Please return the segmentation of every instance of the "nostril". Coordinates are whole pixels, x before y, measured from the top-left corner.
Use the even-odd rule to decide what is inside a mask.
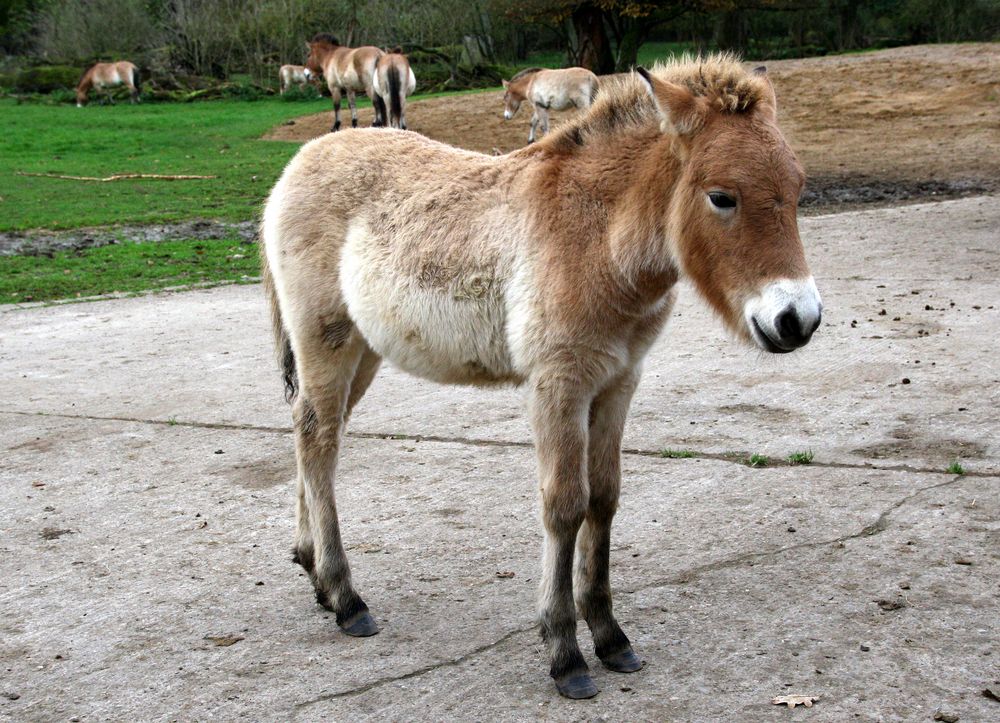
[[[799,341],[803,336],[799,318],[794,308],[789,307],[778,316],[775,322],[775,326],[782,340],[791,341]]]

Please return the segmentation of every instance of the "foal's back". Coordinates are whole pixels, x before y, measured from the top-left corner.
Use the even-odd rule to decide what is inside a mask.
[[[347,315],[375,351],[409,372],[442,382],[483,384],[518,381],[506,339],[506,309],[519,246],[524,236],[520,213],[505,203],[514,187],[527,181],[518,178],[518,158],[497,158],[455,149],[411,133],[368,129],[327,135],[305,146],[288,168],[268,200],[262,235],[280,296],[294,296],[301,304],[291,311],[293,328],[309,328],[309,320]]]

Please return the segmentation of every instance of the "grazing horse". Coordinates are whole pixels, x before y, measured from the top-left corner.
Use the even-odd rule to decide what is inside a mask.
[[[293,83],[298,85],[303,86],[309,83],[314,75],[307,67],[295,65],[287,64],[280,67],[279,72],[280,94],[284,95],[286,91]]]
[[[406,97],[414,92],[416,85],[416,79],[406,56],[397,52],[390,52],[378,58],[373,85],[376,94],[380,97],[387,108],[387,124],[393,128],[406,129],[405,111]]]
[[[607,85],[588,112],[568,121],[540,142],[498,158],[460,150],[414,134],[388,130],[349,131],[311,141],[294,157],[269,195],[262,222],[262,273],[294,423],[298,476],[298,509],[294,558],[309,573],[320,604],[336,613],[336,621],[349,636],[372,636],[379,628],[353,584],[336,514],[334,475],[346,422],[385,358],[409,373],[442,383],[477,385],[513,384],[526,386],[537,459],[545,540],[540,588],[540,625],[557,691],[573,699],[598,693],[576,639],[577,609],[591,629],[598,659],[613,671],[634,672],[643,664],[613,615],[609,568],[610,530],[620,490],[620,448],[626,415],[646,354],[672,312],[678,279],[686,276],[734,335],[769,353],[791,352],[807,343],[820,322],[821,303],[797,229],[797,202],[806,178],[777,125],[775,93],[762,68],[750,73],[728,54],[697,60],[681,59]]]
[[[593,102],[598,86],[598,77],[586,68],[573,67],[564,69],[552,70],[537,68],[525,69],[513,76],[510,81],[503,80],[504,93],[504,119],[511,120],[525,100],[533,107],[528,143],[536,141],[536,128],[540,123],[543,136],[549,132],[549,109],[563,110],[573,107],[580,109],[589,108]]]
[[[385,106],[381,98],[374,90],[375,69],[379,58],[385,54],[381,49],[371,46],[352,48],[341,46],[335,37],[326,33],[318,33],[307,45],[309,53],[305,66],[314,74],[323,74],[333,99],[334,121],[331,131],[337,131],[341,128],[340,115],[341,92],[346,92],[351,115],[352,127],[357,127],[356,92],[364,91],[372,101],[375,113],[374,126],[385,126]]]
[[[81,107],[87,103],[88,93],[92,87],[98,90],[104,89],[108,91],[107,100],[113,104],[110,89],[123,84],[127,86],[130,92],[130,102],[134,104],[139,102],[140,84],[138,68],[128,60],[111,63],[97,63],[87,70],[82,77],[76,89],[76,101],[77,107]]]

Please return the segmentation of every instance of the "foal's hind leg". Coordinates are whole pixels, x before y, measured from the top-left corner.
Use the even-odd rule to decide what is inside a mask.
[[[334,491],[334,481],[337,459],[350,399],[360,399],[360,390],[354,392],[353,385],[368,350],[363,339],[351,327],[348,320],[327,326],[323,333],[304,340],[297,351],[296,359],[300,384],[300,395],[294,409],[297,460],[300,485],[300,514],[307,513],[308,528],[300,521],[299,534],[312,533],[312,557],[301,538],[297,558],[306,566],[312,562],[311,574],[319,603],[336,614],[337,623],[351,636],[367,636],[377,633],[378,629],[365,604],[351,584],[350,570],[340,534]],[[369,382],[373,374],[369,369],[360,381]]]
[[[293,562],[301,565],[310,574],[315,586],[315,550],[311,527],[306,485],[304,477],[300,475],[298,479],[297,520],[297,529],[295,543],[293,550]],[[343,424],[346,424],[353,409],[363,396],[377,373],[382,358],[366,345],[350,385]]]
[[[590,413],[588,453],[589,503],[585,521],[578,535],[575,583],[577,606],[591,630],[597,655],[608,668],[620,672],[635,672],[644,664],[633,651],[630,642],[613,615],[609,570],[610,532],[618,501],[620,486],[620,449],[627,410],[638,380],[637,376],[629,372],[599,394],[592,403]]]

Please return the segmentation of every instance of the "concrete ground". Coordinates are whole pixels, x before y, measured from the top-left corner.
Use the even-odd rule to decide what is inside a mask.
[[[825,304],[824,323],[809,347],[789,357],[769,357],[731,342],[688,287],[668,331],[651,354],[627,429],[624,488],[612,555],[617,611],[647,667],[628,677],[593,666],[601,694],[591,701],[563,701],[553,692],[533,618],[540,548],[532,448],[519,392],[443,388],[385,368],[354,417],[338,480],[341,515],[356,582],[384,630],[373,639],[348,639],[315,603],[308,581],[292,562],[294,452],[258,285],[0,312],[0,718],[15,720],[181,719],[330,720],[871,720],[1000,720],[1000,609],[1000,380],[996,339],[1000,324],[1000,203],[986,197],[805,219],[801,228]],[[787,693],[816,696],[814,707],[789,710],[770,701]],[[783,464],[788,454],[812,451],[812,465]],[[764,468],[743,463],[750,453],[772,458]],[[694,452],[690,458],[662,458],[664,448]],[[585,655],[594,660],[586,632],[580,629]],[[946,471],[958,459],[967,474]]]

